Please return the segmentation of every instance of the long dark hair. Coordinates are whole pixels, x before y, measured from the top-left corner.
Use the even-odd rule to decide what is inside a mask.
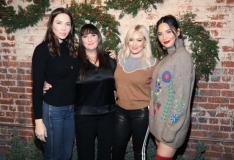
[[[176,33],[174,32],[176,31],[180,28],[179,24],[176,18],[172,15],[167,15],[165,16],[160,18],[156,24],[156,33],[158,30],[158,28],[161,23],[165,23],[168,24],[168,25],[175,36],[177,37]],[[159,41],[157,37],[157,42],[162,50],[166,50],[165,49],[161,43]],[[180,30],[180,35],[178,37],[180,39],[184,38],[183,37],[181,32]]]
[[[52,55],[55,56],[59,56],[61,51],[59,44],[58,38],[57,37],[54,33],[52,29],[53,25],[54,19],[58,14],[62,14],[62,13],[66,14],[70,17],[71,23],[71,29],[68,35],[65,40],[67,44],[69,51],[70,55],[74,57],[77,57],[78,55],[76,49],[74,45],[74,38],[75,28],[73,18],[72,16],[67,9],[63,8],[58,8],[54,10],[53,10],[50,15],[48,23],[47,30],[44,40],[48,42],[48,48]]]
[[[86,53],[86,49],[84,45],[83,46],[82,36],[90,34],[94,34],[98,35],[98,45],[96,49],[97,51],[97,60],[99,60],[99,67],[108,66],[107,61],[105,57],[104,52],[102,41],[102,37],[100,32],[97,28],[97,27],[91,24],[86,24],[82,26],[79,33],[79,41],[78,54],[80,61],[80,77],[83,81],[86,76],[87,76],[89,60],[87,58]]]

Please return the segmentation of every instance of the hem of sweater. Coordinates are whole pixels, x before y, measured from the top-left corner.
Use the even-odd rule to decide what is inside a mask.
[[[142,109],[149,106],[149,102],[142,102],[128,103],[123,102],[119,101],[115,102],[118,103],[116,104],[123,108],[127,110],[131,110]]]

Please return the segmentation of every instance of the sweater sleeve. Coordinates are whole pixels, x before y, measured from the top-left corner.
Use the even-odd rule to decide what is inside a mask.
[[[35,48],[32,59],[32,67],[33,85],[33,103],[34,115],[35,119],[41,119],[42,117],[42,111],[43,93],[43,87],[45,78],[47,63],[46,53],[48,53],[46,46],[40,45]]]
[[[173,94],[172,95],[172,102],[170,107],[169,114],[166,120],[166,123],[162,131],[162,139],[166,142],[170,143],[174,141],[175,138],[177,133],[182,127],[183,126],[183,128],[188,128],[190,126],[184,126],[185,125],[189,125],[189,123],[185,123],[185,121],[190,120],[190,106],[191,94],[193,89],[194,75],[194,69],[193,64],[191,58],[187,56],[189,58],[182,57],[186,59],[184,59],[178,63],[177,64],[174,69],[174,72],[171,84],[172,85],[167,88],[171,88]],[[186,130],[183,132],[187,132],[187,129]]]

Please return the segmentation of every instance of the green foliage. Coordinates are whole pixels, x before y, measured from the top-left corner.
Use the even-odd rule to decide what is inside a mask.
[[[26,159],[27,160],[42,160],[43,158],[43,146],[41,142],[35,135],[36,134],[33,134],[33,138],[29,144],[27,148]]]
[[[217,60],[219,60],[218,54],[219,50],[218,52],[219,47],[217,46],[218,42],[210,37],[210,32],[205,30],[204,26],[202,25],[206,26],[206,24],[201,24],[195,21],[196,14],[188,13],[186,15],[185,13],[183,20],[180,21],[181,27],[184,34],[188,37],[188,41],[190,42],[190,48],[192,51],[192,56],[195,62],[196,68],[196,81],[198,82],[201,78],[205,78],[206,82],[207,81],[209,80],[209,76],[215,68],[216,64],[217,64]]]
[[[14,32],[19,29],[23,29],[29,26],[34,26],[38,21],[42,19],[43,16],[46,11],[49,11],[49,7],[50,5],[49,0],[34,0],[33,1],[35,4],[28,5],[24,10],[21,6],[18,6],[18,12],[17,14],[13,7],[14,6],[8,6],[5,0],[0,0],[0,11],[1,9],[0,16],[0,20],[1,18],[0,25],[2,27],[7,27],[6,31],[8,32],[6,33],[10,33]],[[28,0],[26,1],[31,2],[32,0]]]
[[[119,19],[123,18],[125,14],[132,14],[133,17],[135,17],[140,9],[147,10],[151,5],[154,9],[158,9],[157,8],[155,4],[156,3],[163,2],[163,0],[145,0],[141,1],[131,0],[109,0],[105,2],[106,4],[106,9],[108,10],[110,9],[121,10],[121,12],[119,16]]]
[[[204,144],[200,142],[198,142],[196,146],[196,155],[191,159],[194,160],[204,160],[204,157],[201,155],[205,152],[206,148]]]
[[[217,63],[217,60],[219,60],[218,53],[218,49],[219,49],[217,40],[212,39],[209,32],[205,30],[204,26],[207,24],[203,23],[199,23],[195,21],[196,14],[188,13],[184,15],[184,17],[179,22],[185,39],[187,38],[190,43],[189,48],[191,49],[192,53],[192,57],[194,61],[195,65],[196,79],[196,86],[198,82],[201,79],[205,78],[206,81],[209,81],[209,75],[211,75],[213,70],[214,70]],[[152,47],[152,53],[154,53],[155,57],[159,58],[160,60],[166,55],[165,51],[161,50],[157,41],[156,42],[157,36],[157,32],[156,34],[155,26],[150,26],[151,39]]]
[[[7,160],[24,160],[25,158],[26,149],[25,148],[22,142],[22,141],[18,135],[18,130],[14,128],[12,134],[11,146],[9,152],[7,154]]]
[[[121,40],[118,36],[120,34],[118,30],[119,22],[114,19],[116,18],[112,15],[105,13],[103,8],[100,6],[94,7],[90,4],[83,3],[79,4],[78,4],[73,0],[72,0],[71,5],[68,9],[71,13],[73,16],[76,26],[76,34],[78,34],[82,26],[87,23],[91,23],[97,26],[97,27],[104,36],[103,43],[105,50],[110,50],[108,49],[116,50],[117,45],[119,44]]]

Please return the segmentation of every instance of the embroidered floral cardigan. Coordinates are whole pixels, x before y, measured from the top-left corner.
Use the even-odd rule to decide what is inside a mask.
[[[178,39],[173,47],[168,49],[168,54],[163,60],[159,62],[154,71],[152,76],[151,91],[151,95],[149,123],[150,131],[156,138],[158,140],[173,148],[177,148],[181,146],[185,140],[190,123],[190,104],[194,83],[195,75],[192,57],[184,47],[183,40]]]

